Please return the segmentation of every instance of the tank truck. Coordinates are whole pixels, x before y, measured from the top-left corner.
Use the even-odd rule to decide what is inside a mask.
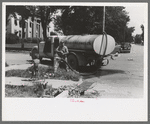
[[[69,52],[68,56],[67,54],[68,64],[75,70],[76,70],[81,66],[95,66],[98,68],[102,66],[105,57],[109,56],[114,49],[115,47],[115,41],[113,37],[109,35],[105,34],[101,34],[103,35],[79,35],[61,36],[53,36],[48,38],[47,42],[43,41],[41,41],[38,45],[33,47],[30,53],[30,55],[32,58],[33,60],[35,57],[35,53],[39,53],[40,62],[43,58],[49,58],[53,61],[54,59],[55,51],[58,46],[60,41],[63,40],[65,44],[68,48]]]

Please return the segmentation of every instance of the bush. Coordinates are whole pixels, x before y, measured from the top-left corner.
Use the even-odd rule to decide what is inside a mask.
[[[37,43],[43,40],[41,39],[43,38],[34,38],[36,37],[32,38],[28,37],[29,38],[21,39],[21,41],[22,39],[24,43]]]
[[[32,38],[32,43],[38,43],[39,42],[39,38]]]
[[[16,35],[11,33],[7,33],[6,36],[6,44],[14,44],[19,43],[19,37]]]
[[[24,39],[24,42],[31,43],[32,43],[32,38],[28,38]]]

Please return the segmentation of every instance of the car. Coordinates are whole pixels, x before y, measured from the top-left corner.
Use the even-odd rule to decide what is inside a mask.
[[[131,43],[127,42],[123,42],[122,44],[121,42],[121,53],[126,53],[124,52],[130,53],[131,49]]]
[[[117,43],[116,42],[114,50],[110,53],[113,54],[119,54],[121,51],[121,45],[120,45]]]

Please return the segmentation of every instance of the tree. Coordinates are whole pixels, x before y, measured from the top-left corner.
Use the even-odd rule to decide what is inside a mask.
[[[15,6],[6,6],[6,27],[10,19],[9,16],[11,15],[16,18],[15,10]]]
[[[129,27],[131,28],[126,27],[125,34],[125,41],[127,42],[131,42],[129,43],[133,42],[133,38],[132,33],[133,32],[135,31],[135,27]]]
[[[68,6],[68,8],[67,6],[63,12],[61,17],[58,17],[59,21],[59,23],[56,23],[55,21],[55,25],[57,25],[57,29],[59,27],[64,31],[62,32],[66,35],[72,34],[76,35],[81,34],[88,34],[90,33],[92,29],[90,29],[92,24],[94,23],[94,20],[92,19],[93,15],[91,8],[92,7],[81,6],[83,7],[77,6]]]
[[[144,43],[144,25],[142,24],[141,26],[142,32],[141,36]]]
[[[141,35],[139,34],[138,33],[135,37],[135,43],[140,44],[142,39]]]
[[[47,39],[47,27],[49,24],[49,23],[53,21],[55,17],[55,13],[57,13],[57,10],[62,7],[56,6],[36,6],[36,12],[41,20],[41,24],[43,29],[43,35],[45,42]]]
[[[125,35],[127,22],[129,22],[130,21],[129,16],[128,16],[126,11],[125,10],[124,11],[125,7],[119,6],[115,7],[106,7],[106,32],[107,32],[114,37],[117,42],[124,42],[125,40]]]
[[[90,6],[70,6],[66,7],[60,16],[57,16],[57,20],[55,22],[55,29],[58,30],[62,29],[64,34],[67,35],[74,35],[93,34],[101,34],[104,32],[102,31],[103,25],[103,9],[104,7],[100,6],[99,7],[95,6],[94,7]],[[119,6],[115,7],[111,6],[112,7],[105,7],[106,9],[105,30],[107,33],[114,37],[117,42],[123,42],[125,37],[125,34],[127,30],[127,24],[130,20],[129,16],[126,14],[128,14],[125,10],[124,11],[125,7]],[[131,34],[133,33],[131,32],[130,32]]]

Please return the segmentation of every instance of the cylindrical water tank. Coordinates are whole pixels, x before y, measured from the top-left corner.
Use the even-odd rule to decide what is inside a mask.
[[[69,49],[82,50],[89,51],[93,51],[98,54],[101,55],[105,55],[109,54],[114,50],[115,46],[115,41],[113,37],[109,35],[105,36],[107,35],[72,35],[68,36],[64,36],[60,39],[65,42],[65,44],[68,48]]]

